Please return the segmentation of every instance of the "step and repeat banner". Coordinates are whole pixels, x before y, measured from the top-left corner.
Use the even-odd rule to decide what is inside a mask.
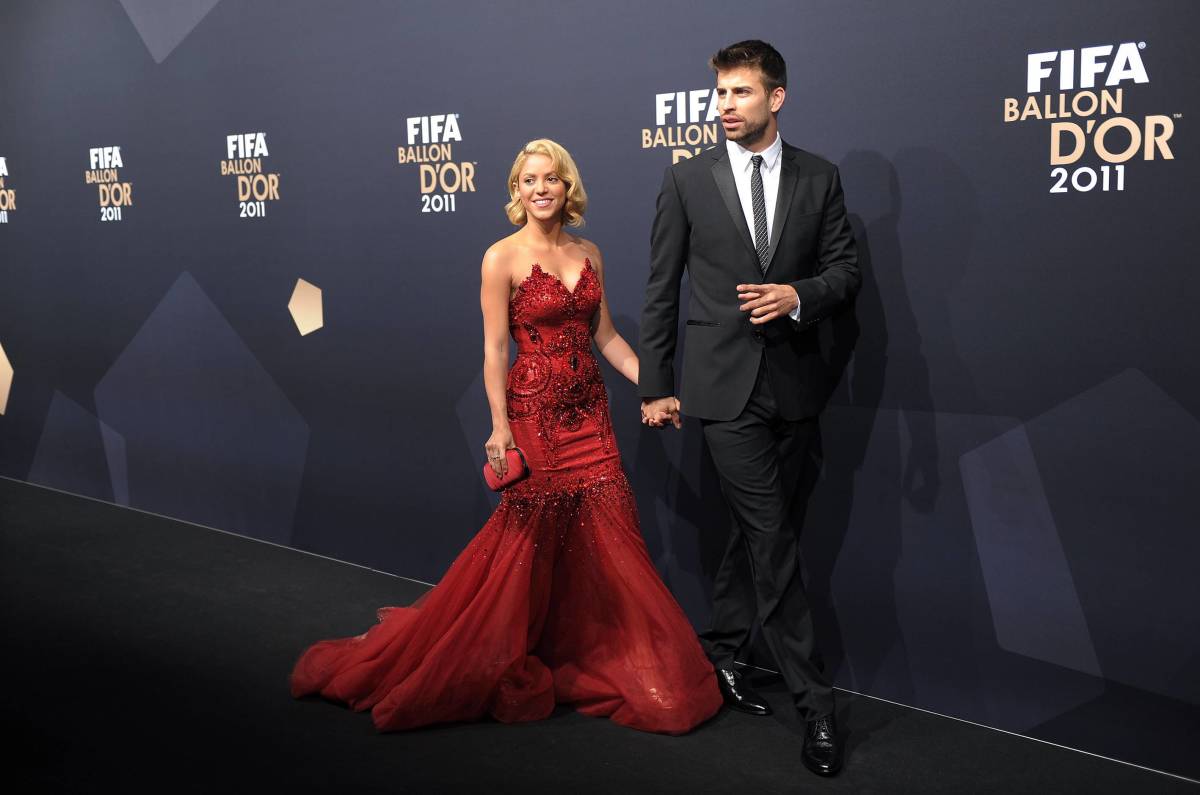
[[[341,3],[207,0],[36,1],[0,8],[0,13],[0,474],[434,582],[495,505],[479,474],[490,423],[481,377],[480,260],[486,247],[512,230],[504,215],[506,171],[525,140],[551,136],[573,151],[592,200],[584,233],[604,250],[609,299],[618,331],[636,343],[655,199],[665,166],[722,143],[707,58],[721,46],[751,36],[770,40],[788,60],[790,83],[780,121],[784,139],[838,164],[866,278],[856,306],[818,328],[833,376],[823,427],[825,466],[803,535],[804,563],[828,663],[841,687],[1174,772],[1200,776],[1193,753],[1200,707],[1200,508],[1200,354],[1196,203],[1200,60],[1193,40],[1200,14],[1193,2],[1021,2],[991,9],[954,3],[710,2]],[[634,388],[607,369],[617,439],[637,494],[646,541],[664,579],[699,626],[729,523],[697,422],[678,432],[642,428]]]

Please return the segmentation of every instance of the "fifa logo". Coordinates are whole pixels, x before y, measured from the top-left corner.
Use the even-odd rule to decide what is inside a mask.
[[[5,179],[9,174],[5,157],[0,157],[0,223],[8,223],[8,211],[16,209],[15,194],[15,190],[5,186]]]
[[[265,218],[269,202],[280,200],[280,173],[264,173],[263,159],[269,155],[265,132],[251,132],[226,135],[226,159],[221,161],[220,167],[221,175],[235,175],[240,218]]]
[[[1133,42],[1120,44],[1111,65],[1102,60],[1113,52],[1113,45],[1087,47],[1079,50],[1078,70],[1076,68],[1076,50],[1053,51],[1029,54],[1027,60],[1027,93],[1034,94],[1042,91],[1042,81],[1054,73],[1055,67],[1050,65],[1056,62],[1059,75],[1059,91],[1074,90],[1078,71],[1079,88],[1094,88],[1097,75],[1106,73],[1104,85],[1109,88],[1129,79],[1139,84],[1149,83],[1149,79],[1139,51],[1139,45]]]
[[[1051,120],[1049,155],[1053,193],[1125,190],[1125,162],[1138,157],[1145,161],[1175,159],[1169,142],[1174,132],[1174,120],[1167,114],[1150,114],[1138,119],[1123,115],[1126,84],[1141,85],[1151,82],[1141,53],[1146,49],[1146,42],[1127,42],[1119,44],[1030,53],[1026,57],[1026,98],[1006,97],[1003,102],[1004,123]],[[1102,163],[1098,168],[1084,165],[1068,169],[1090,153]]]
[[[457,194],[463,192],[475,192],[474,176],[476,163],[472,161],[454,162],[453,144],[463,140],[457,113],[410,117],[406,119],[407,145],[398,147],[397,160],[399,164],[417,164],[422,213],[455,212]]]
[[[717,131],[719,112],[716,88],[708,88],[655,94],[654,103],[655,127],[641,129],[642,149],[669,148],[672,152],[672,164],[693,156],[718,143]]]
[[[410,147],[417,143],[425,144],[436,143],[461,142],[462,138],[458,123],[458,114],[444,114],[427,116],[411,117],[406,120],[407,130],[407,142]]]
[[[122,221],[123,209],[132,206],[132,184],[127,181],[121,181],[118,169],[124,168],[120,146],[89,148],[89,170],[85,172],[85,183],[98,185],[100,221]]]

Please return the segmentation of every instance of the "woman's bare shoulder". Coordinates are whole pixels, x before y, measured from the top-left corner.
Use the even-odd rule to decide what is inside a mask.
[[[592,241],[580,236],[572,235],[571,240],[573,244],[578,246],[585,256],[594,259],[598,259],[601,255],[599,247]]]
[[[483,257],[483,267],[485,271],[498,271],[509,272],[520,247],[511,235],[495,242],[485,250]]]

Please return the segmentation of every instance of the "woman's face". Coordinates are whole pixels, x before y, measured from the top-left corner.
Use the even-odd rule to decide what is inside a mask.
[[[565,206],[566,184],[553,169],[553,164],[550,158],[541,154],[532,154],[525,159],[517,178],[519,195],[528,217],[544,221],[554,220],[560,216]]]

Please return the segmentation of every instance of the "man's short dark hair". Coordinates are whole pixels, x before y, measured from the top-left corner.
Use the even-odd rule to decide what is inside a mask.
[[[764,77],[764,82],[768,93],[779,87],[786,88],[787,83],[786,66],[784,59],[774,47],[762,40],[746,40],[722,48],[710,60],[710,66],[716,73],[744,67],[751,67],[759,69]]]

